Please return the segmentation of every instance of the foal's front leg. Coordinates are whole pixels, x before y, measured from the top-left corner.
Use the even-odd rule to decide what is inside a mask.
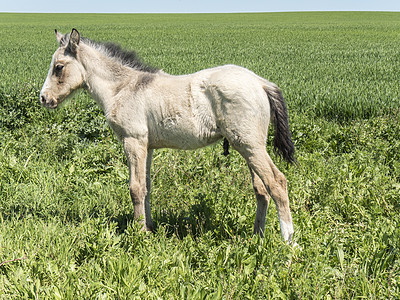
[[[150,201],[151,181],[151,166],[152,162],[153,150],[149,149],[147,153],[146,166],[146,188],[147,190],[145,200],[145,209],[146,227],[150,229],[149,230],[153,231],[153,224],[151,216]]]
[[[131,138],[124,138],[123,145],[127,159],[129,168],[129,189],[134,208],[134,218],[143,224],[142,230],[151,231],[153,228],[150,215],[150,208],[148,202],[146,206],[146,197],[147,193],[146,182],[146,170],[148,150],[147,149],[147,143],[137,139]]]

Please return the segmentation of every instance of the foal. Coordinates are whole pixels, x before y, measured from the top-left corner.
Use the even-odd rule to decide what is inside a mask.
[[[245,158],[250,170],[257,201],[257,208],[253,233],[263,235],[270,194],[276,204],[283,239],[290,244],[293,234],[293,225],[289,205],[286,179],[273,163],[265,148],[268,128],[271,119],[275,127],[274,147],[279,154],[290,163],[294,163],[294,146],[289,128],[286,105],[278,86],[241,67],[229,65],[203,70],[193,74],[173,76],[143,64],[136,56],[134,52],[125,51],[115,44],[95,42],[82,37],[75,28],[70,34],[63,35],[55,31],[59,47],[54,53],[48,74],[40,94],[40,100],[43,106],[54,109],[74,91],[81,88],[86,89],[102,108],[109,124],[123,145],[129,167],[129,188],[134,207],[134,218],[143,223],[143,229],[151,231],[153,227],[150,210],[149,198],[150,190],[150,172],[153,150],[158,148],[193,149],[209,145],[223,138]]]

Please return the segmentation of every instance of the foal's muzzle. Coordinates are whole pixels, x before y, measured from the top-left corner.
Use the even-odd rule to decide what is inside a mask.
[[[40,101],[43,106],[48,108],[55,109],[57,107],[58,103],[56,99],[55,98],[45,94],[46,93],[42,93],[40,96]]]

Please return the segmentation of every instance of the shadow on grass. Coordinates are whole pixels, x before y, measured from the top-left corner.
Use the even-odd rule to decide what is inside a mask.
[[[165,209],[154,212],[154,220],[156,225],[155,230],[157,230],[160,225],[164,227],[168,235],[175,235],[181,239],[188,235],[192,235],[193,237],[197,237],[209,231],[214,231],[218,225],[215,222],[215,215],[212,203],[203,195],[199,195],[195,204],[189,206],[188,210],[183,210]]]
[[[155,234],[161,227],[169,237],[176,236],[181,240],[190,234],[193,238],[199,237],[208,232],[212,232],[217,237],[224,239],[229,238],[233,232],[239,233],[238,225],[234,218],[227,213],[221,212],[216,213],[216,208],[212,200],[203,194],[197,194],[195,203],[189,206],[185,209],[179,208],[165,208],[155,209],[152,213]],[[73,206],[65,207],[61,210],[56,208],[47,210],[37,208],[22,204],[18,204],[9,207],[0,212],[0,221],[21,220],[32,217],[46,221],[57,219],[63,223],[69,223],[78,224],[89,220],[101,220],[106,223],[110,222],[115,224],[116,234],[124,234],[134,221],[135,223],[133,208],[118,214],[102,205],[95,205],[86,211],[82,211]],[[137,231],[141,226],[136,223]],[[228,230],[231,228],[236,228],[236,230]]]
[[[226,228],[233,228],[238,227],[233,218],[227,218],[223,216],[221,221],[221,215],[215,213],[215,207],[211,200],[206,197],[206,195],[200,194],[196,198],[196,203],[191,205],[186,209],[163,208],[152,212],[154,227],[154,233],[161,229],[164,230],[169,237],[176,236],[180,239],[182,239],[189,235],[195,238],[202,236],[206,233],[211,232],[217,237],[224,239],[232,237]],[[117,223],[117,229],[119,234],[125,233],[130,223],[135,221],[134,220],[133,212],[128,214],[122,214],[111,219]]]
[[[212,205],[209,200],[206,199],[204,195],[199,195],[197,198],[197,203],[193,204],[186,210],[169,208],[165,209],[156,210],[152,212],[154,227],[154,234],[158,231],[160,227],[164,228],[168,236],[176,235],[177,237],[181,239],[188,235],[191,235],[195,237],[199,236],[211,230],[212,232],[216,227],[213,217],[214,213]],[[134,215],[132,210],[132,213],[119,215],[111,218],[112,221],[117,223],[117,229],[119,234],[125,233],[130,223],[134,221]]]

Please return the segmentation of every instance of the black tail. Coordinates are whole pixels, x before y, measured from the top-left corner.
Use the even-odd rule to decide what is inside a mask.
[[[268,96],[271,110],[271,117],[275,128],[274,141],[274,151],[280,156],[288,162],[293,164],[297,163],[294,156],[295,150],[294,144],[292,140],[292,135],[290,131],[289,124],[289,120],[288,116],[287,107],[282,94],[280,90],[277,86],[273,85],[263,87]]]

